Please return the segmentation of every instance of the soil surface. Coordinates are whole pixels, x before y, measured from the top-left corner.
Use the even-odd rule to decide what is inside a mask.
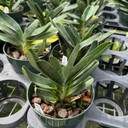
[[[67,98],[62,102],[58,102],[54,104],[50,102],[43,100],[40,98],[34,93],[32,96],[31,105],[32,103],[33,108],[37,111],[35,106],[34,103],[35,103],[39,104],[41,108],[43,111],[44,115],[52,118],[69,118],[77,115],[86,110],[91,103],[92,99],[91,98],[91,91],[86,89],[79,94],[75,96]]]
[[[27,60],[28,59],[26,55],[21,54],[21,53],[15,46],[11,45],[9,45],[9,47],[7,49],[7,54],[12,57],[16,59],[25,60]],[[43,51],[41,56],[43,56],[48,53],[50,52],[50,48],[45,48],[45,50]]]

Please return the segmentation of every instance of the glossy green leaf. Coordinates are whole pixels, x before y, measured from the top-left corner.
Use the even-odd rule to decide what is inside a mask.
[[[50,63],[44,60],[39,60],[37,63],[37,64],[39,67],[41,71],[41,73],[50,79],[61,85],[63,84],[63,81],[60,75],[59,74]]]
[[[43,90],[39,88],[37,88],[36,94],[42,99],[48,101],[57,101],[56,96],[55,98],[55,94],[54,96],[51,92],[50,94],[50,91],[46,90]]]
[[[98,67],[99,63],[96,59],[95,61],[94,61],[85,68],[80,74],[81,75],[79,75],[72,81],[76,82],[71,86],[74,86],[78,84],[82,81],[86,79],[87,77],[92,75],[92,74],[96,69]]]
[[[16,21],[6,14],[1,10],[0,11],[0,23],[3,24],[4,27],[4,25],[12,29],[22,35],[23,33],[19,25]]]
[[[30,72],[26,66],[23,66],[22,69],[24,75],[31,81],[35,84],[42,88],[43,89],[52,89],[50,90],[56,89],[53,83],[53,82],[46,78],[40,75],[33,73],[31,71]]]
[[[68,61],[68,64],[63,67],[64,76],[65,80],[67,80],[69,76],[70,75],[75,62],[79,52],[79,47],[80,49],[79,43],[74,49],[71,54]]]
[[[98,33],[94,35],[86,40],[81,42],[80,45],[81,49],[90,45],[94,42],[93,41],[97,40],[99,37],[99,36],[103,35],[100,33]]]
[[[71,88],[69,92],[68,91],[68,96],[73,96],[78,94],[85,89],[86,89],[91,86],[94,80],[93,79],[91,76],[88,76],[88,78],[84,80],[84,81],[80,83],[76,86],[72,88],[71,86]]]
[[[27,54],[28,59],[30,63],[37,71],[41,72],[41,71],[36,62],[39,60],[39,59],[35,53],[32,49],[28,49]]]
[[[61,79],[63,79],[62,72],[62,67],[60,63],[57,58],[53,57],[55,56],[50,56],[49,59],[51,64],[61,77]]]
[[[39,21],[37,20],[35,20],[25,29],[24,34],[25,37],[29,36],[34,32],[32,31],[36,31],[34,30],[39,27]]]
[[[99,24],[94,24],[90,27],[89,31],[87,31],[81,40],[82,41],[83,41],[89,38],[90,37],[91,37],[93,31],[98,25]]]

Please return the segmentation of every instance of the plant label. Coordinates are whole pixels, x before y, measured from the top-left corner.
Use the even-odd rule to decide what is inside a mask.
[[[66,56],[63,55],[62,58],[62,65],[67,65],[67,61],[68,63],[67,59],[68,60]]]
[[[3,11],[6,13],[9,13],[9,11],[8,7],[5,7]]]
[[[43,115],[44,115],[43,111],[39,104],[35,103],[34,103],[36,111]]]

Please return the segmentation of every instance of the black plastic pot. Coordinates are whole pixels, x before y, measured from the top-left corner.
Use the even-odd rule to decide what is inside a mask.
[[[122,11],[118,10],[119,19],[119,23],[125,26],[128,26],[128,14]]]
[[[5,44],[1,39],[0,41],[0,53],[3,53],[3,45]]]
[[[17,23],[21,23],[22,22],[22,18],[23,6],[20,5],[20,11],[18,12],[12,12],[7,14],[14,19]]]
[[[27,4],[26,2],[22,2],[21,5],[24,7],[23,12],[28,12],[30,9]]]
[[[29,104],[33,110],[36,114],[37,117],[43,126],[41,127],[52,128],[75,128],[78,124],[79,126],[79,124],[82,120],[88,110],[91,106],[94,100],[94,88],[92,88],[92,101],[88,108],[83,112],[78,115],[75,116],[71,118],[63,118],[65,119],[59,118],[51,118],[44,115],[42,115],[39,113],[32,107],[31,102],[31,97],[34,92],[34,84],[31,84],[29,87],[28,91],[27,92],[27,96],[29,103]]]
[[[9,62],[12,66],[14,70],[16,73],[23,74],[22,71],[22,66],[24,65],[31,71],[35,73],[40,73],[32,67],[28,60],[24,60],[16,59],[12,57],[7,54],[7,50],[8,44],[5,44],[3,48],[3,51],[7,58]],[[47,60],[50,53],[49,51],[49,53],[45,55],[40,58],[41,59]]]
[[[98,28],[97,26],[97,31],[99,32],[103,32],[103,29],[106,22],[105,18],[102,16],[99,18],[100,23],[101,22],[103,23],[99,24]]]

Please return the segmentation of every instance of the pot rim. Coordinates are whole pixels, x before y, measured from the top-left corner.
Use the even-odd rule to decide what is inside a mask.
[[[21,7],[20,11],[16,12],[11,12],[5,14],[10,14],[19,13],[23,11],[24,7],[21,5],[17,6],[19,7],[20,6]]]
[[[27,100],[30,106],[31,107],[32,107],[32,109],[34,112],[42,117],[49,119],[56,120],[57,121],[61,120],[59,121],[66,120],[70,120],[78,117],[86,112],[92,105],[94,100],[95,94],[94,88],[95,87],[91,86],[92,94],[93,94],[91,103],[90,104],[87,108],[87,109],[84,110],[84,111],[77,115],[69,118],[53,118],[43,115],[45,116],[42,115],[33,108],[30,102],[28,97],[28,93],[31,85],[32,86],[33,85],[32,81],[28,89],[27,90]],[[93,85],[93,84],[92,83],[92,85]]]
[[[14,58],[10,56],[6,53],[5,48],[9,43],[5,43],[3,47],[3,51],[6,56],[10,58],[15,60],[20,61],[28,62],[28,60],[22,60]],[[50,49],[49,53],[48,53],[43,56],[39,57],[39,58],[47,56],[51,51],[51,47],[50,45]]]

